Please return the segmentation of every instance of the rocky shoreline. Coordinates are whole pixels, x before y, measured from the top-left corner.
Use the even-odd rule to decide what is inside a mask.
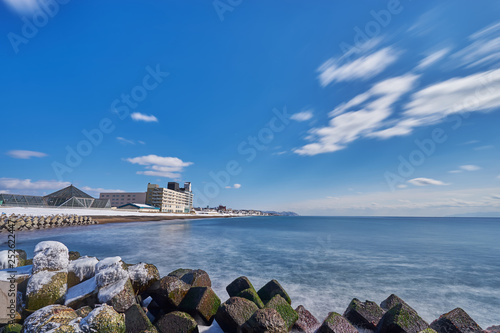
[[[21,231],[41,229],[70,226],[87,225],[98,224],[98,221],[89,216],[81,216],[69,214],[52,215],[46,216],[37,216],[13,214],[9,215],[3,214],[0,217],[0,232],[6,232]]]
[[[69,251],[64,244],[53,241],[43,241],[35,247],[33,259],[27,259],[25,251],[16,250],[16,267],[0,270],[0,280],[18,284],[17,307],[10,312],[11,323],[0,328],[0,332],[17,332],[130,333],[197,333],[203,327],[212,326],[213,331],[232,333],[251,333],[266,332],[281,333],[292,332],[315,333],[491,333],[500,332],[500,326],[493,326],[484,331],[463,309],[457,308],[440,316],[430,324],[423,320],[413,308],[396,295],[391,295],[379,305],[375,302],[353,299],[343,314],[332,312],[321,322],[301,305],[294,309],[289,295],[277,280],[272,280],[257,291],[247,277],[238,277],[225,288],[230,297],[223,303],[211,287],[211,279],[205,271],[198,269],[178,269],[162,277],[155,266],[149,263],[129,264],[117,257],[99,259],[85,256]],[[5,269],[6,263],[6,251],[0,252],[0,265]]]
[[[138,222],[143,222],[173,220],[217,218],[227,218],[232,216],[202,216],[190,215],[168,216],[154,216],[126,215],[122,216],[106,215],[98,215],[84,216],[72,214],[62,214],[43,216],[36,216],[21,214],[13,214],[9,215],[3,214],[0,217],[0,232],[22,231],[62,227],[90,225],[97,224],[117,223]]]

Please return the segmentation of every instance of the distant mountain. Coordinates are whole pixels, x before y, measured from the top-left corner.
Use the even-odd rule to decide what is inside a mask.
[[[281,216],[299,216],[299,214],[295,213],[296,212],[286,211],[281,212],[273,211],[265,211],[265,213]]]

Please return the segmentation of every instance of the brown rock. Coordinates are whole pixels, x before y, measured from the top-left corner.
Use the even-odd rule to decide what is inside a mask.
[[[215,319],[224,332],[229,333],[236,333],[239,327],[245,323],[259,308],[252,302],[244,298],[236,297],[232,297],[229,299],[220,306],[216,314]]]
[[[447,313],[442,315],[438,319],[431,323],[430,327],[439,333],[482,333],[483,331],[481,327],[461,308],[457,308]]]
[[[259,309],[253,314],[251,318],[244,323],[241,327],[241,333],[261,333],[265,332],[270,333],[284,333],[288,332],[288,328],[285,322],[280,315],[275,309],[267,308],[263,309]]]
[[[298,315],[299,316],[292,329],[292,331],[300,332],[305,333],[313,333],[320,327],[321,323],[307,310],[300,304],[295,310]]]
[[[358,333],[357,329],[346,319],[339,314],[331,311],[317,332],[320,333]]]

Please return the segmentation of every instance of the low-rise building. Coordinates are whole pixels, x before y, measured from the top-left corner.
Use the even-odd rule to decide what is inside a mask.
[[[100,193],[100,199],[109,199],[112,207],[117,207],[130,203],[146,204],[146,192],[108,192],[106,193]]]
[[[190,213],[192,209],[193,198],[193,194],[191,190],[191,183],[189,182],[184,183],[184,188],[180,188],[178,183],[173,182],[169,182],[167,188],[163,188],[156,184],[148,184],[146,195],[146,204],[160,208],[161,212],[174,213]]]

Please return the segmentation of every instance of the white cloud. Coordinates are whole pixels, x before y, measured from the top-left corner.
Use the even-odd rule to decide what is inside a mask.
[[[149,155],[132,158],[127,158],[126,161],[135,164],[146,166],[147,171],[138,171],[137,174],[152,176],[156,176],[175,179],[179,179],[184,168],[193,164],[192,162],[184,162],[180,159],[175,157],[163,157],[155,155]]]
[[[425,69],[437,62],[443,58],[450,52],[450,48],[445,48],[440,50],[439,50],[429,55],[422,60],[417,67],[417,69]]]
[[[33,12],[40,7],[37,0],[4,0],[5,3],[14,10],[20,13],[21,14],[28,14]]]
[[[47,154],[41,152],[24,150],[12,150],[6,153],[8,155],[13,158],[20,159],[29,159],[33,157],[41,158],[47,156]]]
[[[93,192],[99,194],[99,193],[114,192],[121,193],[125,192],[124,190],[116,189],[111,189],[97,188],[93,188],[86,186],[82,187],[82,190],[88,192]]]
[[[461,169],[467,171],[476,171],[481,169],[481,167],[474,165],[464,165],[460,166]]]
[[[454,58],[458,59],[461,65],[469,68],[472,67],[483,65],[495,64],[500,58],[500,22],[497,22],[473,34],[469,38],[471,44],[454,54]]]
[[[294,115],[290,116],[290,119],[301,122],[309,120],[313,117],[313,115],[312,111],[308,110],[309,111],[305,111],[293,114]]]
[[[156,116],[152,115],[148,115],[137,112],[135,112],[131,114],[131,118],[136,121],[153,122],[158,122],[158,120]]]
[[[278,206],[274,202],[272,209],[296,211],[302,215],[373,216],[447,216],[457,214],[484,212],[500,212],[500,200],[491,198],[492,193],[500,193],[500,187],[456,189],[450,190],[440,186],[433,187],[412,187],[395,191],[381,191],[333,197],[303,200]]]
[[[448,172],[454,174],[460,173],[464,172],[462,171],[464,170],[452,170]]]
[[[116,137],[117,140],[121,143],[126,144],[130,144],[135,145],[135,141],[134,140],[130,140],[122,137]]]
[[[475,147],[474,150],[478,151],[482,150],[486,150],[495,148],[495,146],[493,145],[485,145],[483,146]]]
[[[387,47],[370,54],[364,55],[352,61],[347,61],[345,56],[330,59],[324,63],[318,68],[320,84],[324,87],[333,82],[349,81],[358,80],[356,79],[366,80],[375,76],[385,70],[386,68],[397,60],[400,52],[396,51],[393,47]]]
[[[392,113],[393,104],[404,94],[411,90],[419,76],[409,74],[402,76],[388,79],[375,84],[370,90],[355,97],[348,102],[341,105],[328,114],[332,117],[327,127],[311,129],[309,139],[316,141],[294,150],[294,152],[300,155],[315,155],[340,150],[345,148],[347,144],[361,137],[372,136],[379,136],[373,132],[381,127],[383,123]]]
[[[8,190],[0,190],[0,194],[8,194],[11,192]]]
[[[229,189],[237,189],[241,188],[241,184],[235,184],[232,186],[227,186],[224,188]]]
[[[4,178],[0,178],[0,189],[17,190],[45,190],[60,189],[68,186],[71,184],[68,182],[63,182],[52,180],[44,180],[34,181],[34,182],[30,179],[5,178]]]
[[[408,180],[408,183],[418,186],[437,185],[437,186],[450,185],[441,181],[429,178],[413,178],[415,179]]]
[[[405,106],[406,110],[404,114],[409,117],[423,117],[434,116],[443,117],[450,114],[464,112],[483,111],[500,106],[500,69],[482,72],[465,77],[456,77],[427,87],[413,94],[409,103]]]

